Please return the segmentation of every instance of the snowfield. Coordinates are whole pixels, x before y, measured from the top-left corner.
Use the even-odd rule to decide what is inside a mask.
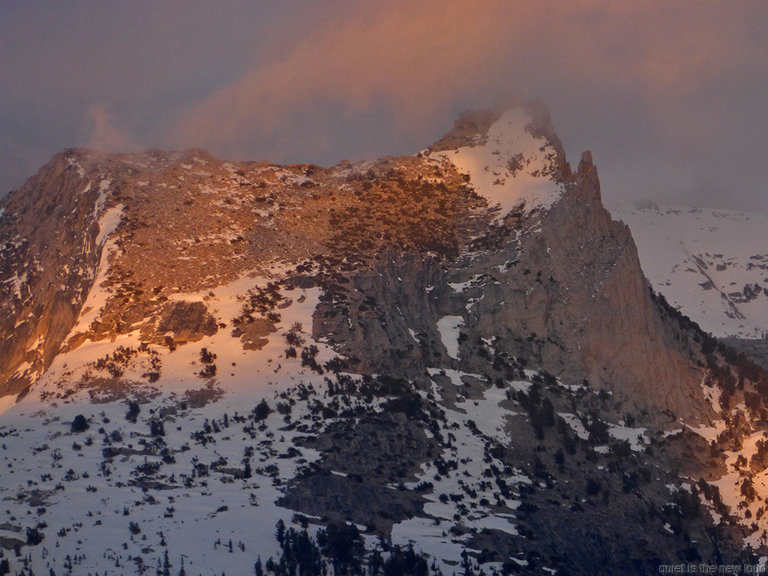
[[[498,207],[497,219],[502,218],[515,209],[523,209],[526,214],[537,208],[546,209],[553,205],[563,194],[562,186],[552,181],[553,163],[557,156],[555,151],[544,139],[533,136],[526,128],[530,120],[523,108],[514,108],[505,112],[490,128],[486,139],[472,146],[466,146],[444,152],[433,153],[432,158],[443,158],[454,164],[461,173],[469,175],[470,181],[477,193],[487,198],[490,207]]]
[[[717,337],[761,338],[768,333],[768,214],[644,203],[638,206],[612,210],[612,214],[629,225],[638,250],[643,270],[654,289],[664,295],[669,303],[698,323],[706,331]]]
[[[280,321],[261,349],[244,349],[228,330],[171,348],[141,347],[136,332],[107,341],[89,342],[59,356],[23,401],[13,406],[2,403],[7,412],[0,417],[0,516],[0,535],[6,549],[20,549],[11,566],[61,574],[140,574],[170,565],[171,573],[218,575],[251,573],[256,562],[280,557],[274,529],[278,522],[315,534],[322,524],[279,503],[289,486],[323,457],[302,441],[333,426],[342,405],[357,414],[381,411],[388,397],[341,396],[330,388],[334,377],[362,381],[356,374],[319,373],[308,360],[287,355],[288,342],[304,347],[321,366],[337,355],[308,332],[322,292],[317,288],[281,289]],[[396,493],[404,490],[423,495],[423,512],[392,525],[391,544],[410,546],[444,574],[454,573],[474,535],[493,532],[517,536],[516,513],[519,493],[534,481],[525,472],[498,459],[498,446],[515,446],[517,427],[528,427],[528,417],[515,398],[527,395],[542,382],[540,373],[526,369],[517,380],[491,386],[484,375],[437,367],[426,370],[433,385],[418,395],[440,415],[423,433],[441,438],[437,458],[424,463],[414,479],[387,487]],[[238,315],[247,291],[273,279],[245,276],[232,283],[202,294],[178,294],[177,300],[201,298],[220,321]],[[444,316],[436,327],[451,359],[458,359],[460,316]],[[648,440],[643,430],[611,426],[610,437],[639,451]],[[569,425],[588,438],[579,413],[560,413]],[[363,534],[370,549],[381,547],[375,534]],[[559,394],[583,393],[554,382]],[[485,562],[486,571],[502,569],[502,562]],[[104,301],[97,284],[90,301]],[[607,454],[607,446],[593,446],[595,454]],[[155,381],[146,377],[153,369],[160,374]]]

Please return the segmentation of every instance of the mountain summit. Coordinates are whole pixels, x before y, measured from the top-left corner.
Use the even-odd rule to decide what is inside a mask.
[[[397,318],[354,335],[350,329],[366,318],[330,321],[316,313],[313,335],[331,339],[339,350],[368,345],[373,332],[381,338],[361,362],[370,369],[403,369],[404,359],[379,357],[397,351],[423,371],[422,351],[407,349],[407,329],[426,323],[434,327],[440,314],[460,317],[465,326],[513,356],[530,357],[552,373],[614,390],[632,399],[699,416],[701,409],[686,400],[698,392],[701,370],[669,353],[675,338],[655,313],[628,229],[612,220],[601,204],[598,177],[588,152],[573,174],[545,111],[537,106],[464,114],[445,138],[418,155],[331,167],[222,162],[201,151],[110,156],[84,150],[69,150],[57,156],[6,202],[3,219],[3,330],[2,337],[4,394],[20,394],[62,353],[84,344],[130,336],[131,344],[164,344],[166,337],[194,341],[212,335],[233,318],[215,318],[197,294],[247,277],[298,278],[322,288],[326,298],[356,298],[332,279],[342,273],[351,280],[408,263],[418,269],[397,272],[403,283],[415,282],[411,274],[437,274],[429,299],[432,318]],[[421,291],[403,292],[399,310],[410,309]],[[235,330],[243,340],[256,330],[250,323]],[[393,297],[383,285],[378,296],[385,303]],[[256,323],[262,331],[275,326]]]
[[[441,140],[415,155],[328,167],[221,161],[202,151],[107,155],[77,148],[58,155],[0,206],[0,403],[8,409],[0,424],[11,475],[0,480],[0,490],[14,496],[0,546],[19,549],[35,569],[90,571],[183,567],[190,573],[321,573],[323,563],[335,573],[452,573],[537,573],[543,568],[583,575],[611,563],[613,573],[655,573],[662,562],[752,560],[741,544],[760,545],[762,503],[739,455],[761,473],[764,372],[744,358],[734,356],[648,288],[629,229],[604,210],[596,168],[588,151],[572,171],[544,107],[536,104],[464,114]]]

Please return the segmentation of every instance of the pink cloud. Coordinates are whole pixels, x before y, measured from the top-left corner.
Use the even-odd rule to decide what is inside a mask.
[[[105,105],[90,106],[87,112],[87,119],[89,126],[89,135],[87,139],[87,147],[107,152],[124,152],[134,150],[138,147],[125,133],[115,126],[114,122]]]
[[[259,64],[202,101],[180,112],[169,140],[172,146],[207,146],[224,153],[240,154],[256,140],[263,139],[286,148],[295,137],[315,138],[320,147],[325,138],[302,131],[296,115],[319,117],[328,124],[355,118],[382,104],[392,109],[393,132],[407,137],[443,121],[454,102],[489,100],[500,91],[514,90],[530,98],[558,90],[589,93],[634,92],[661,116],[678,107],[681,101],[713,81],[750,47],[741,30],[743,20],[716,9],[699,12],[681,4],[663,5],[648,1],[619,3],[596,0],[519,3],[505,1],[423,0],[418,2],[396,1],[353,4],[339,18],[308,32],[267,65]],[[723,40],[729,41],[730,51],[722,51]]]
[[[499,35],[495,16],[499,2],[488,3],[494,9],[478,12],[473,4],[461,1],[426,1],[417,3],[403,2],[376,5],[375,9],[352,9],[342,20],[313,32],[292,46],[284,56],[267,66],[255,68],[180,115],[173,140],[179,142],[195,142],[225,149],[237,149],[240,142],[251,138],[255,132],[270,136],[278,133],[297,111],[322,113],[326,106],[340,108],[342,114],[356,115],[383,101],[396,109],[397,130],[407,131],[429,119],[442,104],[458,95],[487,90],[478,84],[499,61],[488,52]]]

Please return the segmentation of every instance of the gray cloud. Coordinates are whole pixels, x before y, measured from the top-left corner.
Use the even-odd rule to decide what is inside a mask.
[[[571,159],[589,147],[595,154],[608,204],[639,197],[768,210],[766,151],[768,147],[768,8],[759,0],[730,3],[605,2],[600,0],[531,2],[443,0],[354,2],[350,0],[266,2],[167,2],[97,3],[23,2],[12,0],[0,4],[0,123],[0,190],[16,187],[48,157],[63,147],[85,145],[117,150],[151,147],[204,147],[223,157],[328,163],[383,154],[411,153],[440,137],[461,109],[490,106],[499,93],[512,91],[526,98],[539,97],[547,104]]]

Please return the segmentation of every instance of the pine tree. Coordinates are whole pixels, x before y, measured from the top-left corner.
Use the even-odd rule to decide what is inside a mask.
[[[465,548],[461,554],[461,565],[463,569],[462,576],[474,576],[474,571],[473,571],[471,562],[469,556]]]
[[[170,576],[170,565],[168,552],[167,548],[164,552],[163,563],[162,575],[165,576]]]
[[[381,572],[384,562],[380,552],[377,547],[373,552],[369,561],[369,576],[379,576]]]
[[[285,530],[285,526],[284,522],[281,518],[277,523],[276,528],[276,538],[282,549],[284,546]]]

